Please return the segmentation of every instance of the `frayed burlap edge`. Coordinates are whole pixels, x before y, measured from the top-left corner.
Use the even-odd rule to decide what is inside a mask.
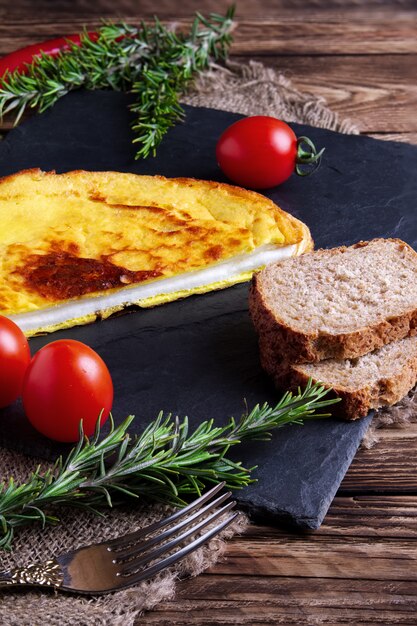
[[[174,598],[177,581],[182,578],[197,575],[216,563],[224,552],[226,540],[245,531],[247,518],[241,513],[238,518],[217,537],[179,563],[150,580],[129,589],[112,594],[90,598],[78,595],[72,595],[51,591],[2,591],[0,598],[0,624],[10,626],[132,626],[143,611],[151,609],[161,602]],[[81,510],[67,509],[57,513],[63,520],[58,526],[47,526],[43,531],[32,526],[21,530],[16,534],[12,553],[2,552],[0,558],[0,570],[7,570],[13,567],[47,559],[71,549],[114,538],[136,530],[167,516],[173,510],[163,505],[132,505],[127,507],[110,510],[102,517]],[[36,460],[7,450],[0,450],[0,476],[13,476],[17,482],[24,482],[36,465]]]
[[[350,134],[359,134],[359,128],[349,120],[341,118],[326,105],[325,100],[296,89],[289,78],[282,73],[259,62],[240,63],[228,61],[225,66],[212,65],[208,71],[199,76],[193,87],[182,100],[185,104],[208,107],[248,115],[271,115],[289,122],[297,122]]]
[[[410,423],[417,421],[417,386],[395,405],[391,407],[385,407],[376,412],[371,424],[362,441],[361,446],[366,449],[372,448],[379,440],[379,436],[378,431],[382,428],[405,428]]]

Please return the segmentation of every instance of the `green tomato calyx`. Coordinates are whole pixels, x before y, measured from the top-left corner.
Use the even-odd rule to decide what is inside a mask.
[[[297,175],[302,176],[306,176],[310,175],[320,167],[322,156],[326,148],[323,148],[318,152],[314,143],[308,137],[302,136],[297,139],[297,153],[295,170]]]

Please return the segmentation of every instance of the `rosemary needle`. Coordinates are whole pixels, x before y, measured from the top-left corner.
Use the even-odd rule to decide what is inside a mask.
[[[334,403],[336,399],[323,399],[329,390],[310,381],[304,390],[294,395],[288,391],[273,408],[267,404],[257,405],[238,420],[231,418],[225,426],[216,426],[213,420],[205,421],[191,432],[187,418],[180,419],[161,414],[139,435],[132,437],[126,432],[135,417],[129,416],[117,427],[111,422],[110,432],[101,438],[98,420],[95,436],[90,440],[84,436],[81,429],[79,442],[65,460],[60,457],[52,469],[42,472],[37,467],[27,482],[19,485],[11,478],[0,485],[0,548],[11,549],[15,528],[37,522],[56,523],[60,520],[52,513],[55,506],[81,506],[99,513],[103,506],[112,506],[130,497],[160,501],[182,506],[185,496],[199,493],[208,484],[223,481],[232,489],[242,488],[253,482],[251,471],[255,468],[245,468],[241,462],[232,461],[228,454],[230,448],[248,440],[269,440],[271,430],[290,424],[301,424],[305,421],[329,416],[316,412]]]
[[[137,158],[155,155],[156,149],[169,128],[184,117],[183,110],[180,104],[180,98],[195,75],[207,68],[212,60],[225,59],[231,42],[234,8],[227,11],[225,16],[212,13],[208,19],[197,13],[188,35],[175,32],[155,18],[152,25],[142,24],[136,27],[123,23],[105,23],[97,32],[97,39],[91,39],[85,30],[79,46],[68,41],[68,48],[53,56],[42,54],[22,71],[19,69],[0,78],[0,118],[7,113],[14,113],[16,125],[27,108],[43,112],[68,92],[83,87],[88,90],[107,89],[132,92],[137,100],[129,107],[136,117],[132,125],[134,136],[133,143],[139,143]]]

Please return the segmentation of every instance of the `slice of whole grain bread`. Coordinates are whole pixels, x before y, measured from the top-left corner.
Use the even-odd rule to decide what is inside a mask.
[[[330,407],[332,414],[351,420],[364,416],[372,409],[393,405],[406,395],[417,382],[417,336],[412,336],[386,345],[364,356],[353,359],[338,360],[331,359],[315,363],[293,365],[286,377],[285,386],[304,386],[311,377],[314,382],[321,382],[327,387],[333,387],[333,393],[342,398],[340,403]],[[283,385],[284,379],[277,378],[276,383]]]
[[[251,316],[259,338],[262,364],[267,371],[275,377],[284,375],[293,364],[320,361],[324,359],[352,359],[368,353],[389,343],[417,333],[417,253],[403,241],[396,239],[376,239],[351,246],[317,251],[270,265],[254,276],[250,290],[249,305]]]

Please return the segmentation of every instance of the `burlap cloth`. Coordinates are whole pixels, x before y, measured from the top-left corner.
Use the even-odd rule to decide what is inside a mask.
[[[183,576],[198,574],[214,564],[222,553],[226,539],[244,530],[247,521],[243,516],[218,538],[211,541],[209,545],[195,552],[179,565],[160,574],[157,578],[130,589],[101,597],[89,598],[33,591],[28,593],[2,592],[0,599],[0,624],[10,626],[62,626],[66,625],[89,626],[128,626],[133,625],[141,613],[174,596],[176,581]],[[348,133],[358,133],[357,127],[347,120],[340,120],[336,114],[328,108],[323,100],[298,91],[287,77],[259,63],[251,62],[247,64],[229,63],[226,68],[214,66],[199,79],[192,90],[182,101],[197,106],[204,106],[247,114],[268,114],[290,121],[304,123]],[[63,512],[63,523],[55,527],[48,527],[42,531],[33,527],[18,532],[11,553],[1,553],[1,570],[45,559],[70,549],[115,537],[137,529],[165,516],[169,509],[159,506],[132,506],[111,511],[103,518],[75,510]],[[364,444],[368,447],[377,441],[376,428],[382,425],[400,426],[416,416],[415,396],[411,394],[394,409],[382,413],[376,418]],[[0,450],[0,471],[3,478],[13,476],[17,482],[24,481],[36,464],[33,459],[5,450]]]

